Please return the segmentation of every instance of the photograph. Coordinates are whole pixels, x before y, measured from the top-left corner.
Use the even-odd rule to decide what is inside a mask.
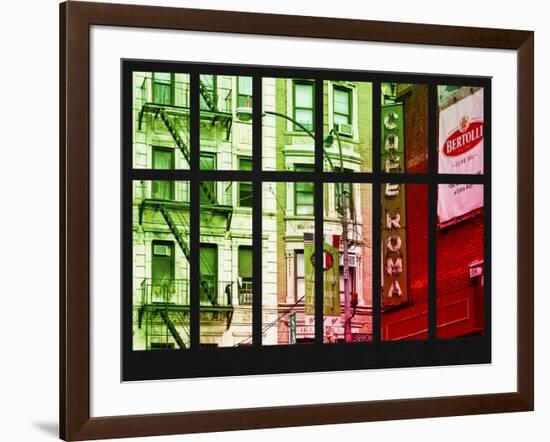
[[[123,194],[122,232],[124,256],[123,283],[123,380],[201,377],[478,363],[491,361],[490,326],[483,315],[491,295],[485,288],[491,276],[484,266],[485,237],[490,238],[491,222],[484,222],[484,189],[491,190],[491,172],[484,168],[484,105],[484,89],[491,89],[491,78],[462,78],[473,86],[445,86],[438,75],[293,69],[304,75],[288,76],[292,68],[134,60],[123,60],[123,133],[130,135],[122,142]],[[470,344],[454,343],[452,355],[439,339],[465,336],[473,337]],[[406,341],[408,353],[391,349],[389,341]],[[421,348],[429,348],[432,356],[422,355]],[[213,358],[222,363],[212,367]]]

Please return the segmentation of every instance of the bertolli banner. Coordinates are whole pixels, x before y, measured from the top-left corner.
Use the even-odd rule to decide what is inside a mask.
[[[473,93],[439,112],[439,161],[438,172],[446,174],[483,174],[483,152],[484,146],[483,133],[484,129],[483,112],[483,88]],[[483,206],[483,191],[482,186],[446,184],[439,186],[438,203],[438,215],[440,224],[461,216]]]

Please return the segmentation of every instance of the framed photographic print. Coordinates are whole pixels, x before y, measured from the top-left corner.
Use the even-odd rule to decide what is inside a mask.
[[[61,392],[61,438],[74,440],[533,410],[533,32],[122,5],[69,2],[61,5]]]

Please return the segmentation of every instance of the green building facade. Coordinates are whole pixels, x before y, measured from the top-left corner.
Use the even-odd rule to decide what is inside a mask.
[[[267,345],[311,342],[314,336],[313,315],[305,315],[305,288],[304,243],[314,231],[314,186],[312,182],[264,182],[261,195],[253,195],[251,182],[206,181],[199,184],[200,215],[200,344],[208,347],[250,345],[252,341],[252,202],[262,200],[262,344]],[[135,180],[133,184],[132,252],[133,256],[133,348],[137,350],[187,348],[190,344],[190,184],[182,180]],[[185,170],[190,168],[190,79],[188,74],[136,72],[133,79],[133,167],[137,169]],[[205,170],[252,170],[252,79],[248,77],[200,75],[200,169]],[[315,82],[305,79],[263,78],[262,83],[262,169],[268,171],[295,171],[314,174]],[[323,188],[324,238],[335,245],[342,233],[342,218],[347,219],[350,254],[349,278],[353,304],[352,330],[357,339],[367,339],[372,332],[372,265],[371,240],[372,190],[370,184],[348,183],[328,183]],[[372,171],[372,83],[325,81],[323,91],[325,158],[325,171],[368,172]],[[339,317],[325,317],[325,341],[334,342],[342,339],[343,314]],[[340,290],[343,304],[343,284],[341,275]]]

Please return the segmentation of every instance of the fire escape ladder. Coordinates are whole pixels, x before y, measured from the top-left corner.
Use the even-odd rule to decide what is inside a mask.
[[[187,337],[187,341],[189,342],[191,341],[190,332],[189,328],[186,327],[184,322],[182,320],[182,328],[184,332]]]
[[[210,93],[208,89],[200,79],[199,87],[199,91],[207,106],[210,111],[214,111],[216,110],[214,100],[213,102],[213,97]]]
[[[190,250],[181,233],[177,227],[175,222],[169,210],[163,205],[159,205],[158,208],[163,216],[166,222],[179,245],[183,252],[189,263],[190,261]]]
[[[163,108],[159,108],[155,114],[159,116],[168,130],[189,165],[190,163],[190,154],[188,146],[185,143],[183,139],[179,134],[178,131],[174,125],[170,120],[166,114]]]
[[[162,214],[166,222],[183,252],[189,263],[191,259],[190,250],[175,222],[169,210],[163,205],[159,205],[158,208]],[[218,301],[214,291],[209,284],[207,279],[204,278],[200,272],[199,280],[201,288],[202,288],[213,306],[218,305]],[[181,224],[189,231],[186,221],[183,217],[178,217]]]
[[[206,184],[206,183],[201,181],[200,183],[199,181],[199,185],[201,189],[212,206],[217,204],[215,196]]]
[[[184,343],[175,326],[171,320],[167,311],[163,309],[157,309],[158,313],[167,327],[175,341],[181,349],[186,349],[185,343]]]
[[[164,109],[160,108],[155,115],[158,115],[163,122],[166,127],[174,140],[176,144],[182,153],[188,164],[190,164],[190,154],[188,146],[185,143],[183,139],[179,134],[178,131],[174,125],[170,120],[164,111]],[[204,182],[200,182],[199,184],[202,191],[211,205],[217,204],[215,196]]]
[[[141,329],[144,315],[145,315],[146,309],[146,304],[142,302],[142,303],[138,311],[138,328]]]

